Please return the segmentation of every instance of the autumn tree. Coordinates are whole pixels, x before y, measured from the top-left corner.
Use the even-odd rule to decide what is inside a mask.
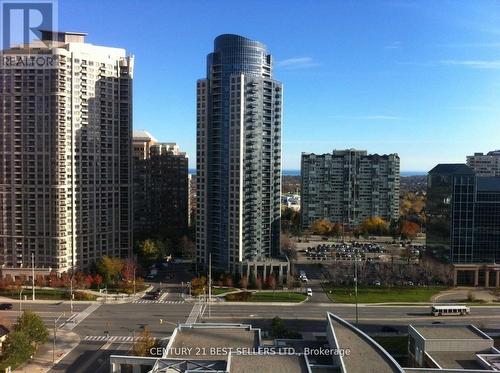
[[[325,219],[318,219],[312,224],[311,229],[312,233],[319,235],[323,235],[324,236],[329,235],[333,228],[333,224],[329,221]]]
[[[385,220],[377,216],[367,218],[363,221],[360,228],[363,233],[377,235],[387,235],[389,232],[389,224]]]
[[[420,230],[420,226],[416,223],[411,221],[405,221],[402,223],[401,230],[401,236],[403,239],[407,239],[414,240]]]
[[[133,354],[136,356],[150,356],[150,350],[156,346],[156,340],[151,334],[148,328],[146,326],[143,331],[139,335],[134,344],[133,349]]]
[[[195,296],[197,296],[205,293],[206,285],[207,285],[207,281],[206,277],[202,276],[201,277],[197,277],[191,280],[191,294]]]

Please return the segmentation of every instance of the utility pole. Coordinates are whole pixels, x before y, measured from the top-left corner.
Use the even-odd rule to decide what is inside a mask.
[[[209,314],[209,318],[211,318],[211,305],[210,307],[211,299],[211,287],[212,281],[211,262],[211,253],[209,253],[209,271],[208,290],[208,304]]]
[[[357,260],[357,254],[356,252],[354,257],[355,263],[355,279],[354,277],[355,285],[355,310],[356,326],[358,326],[358,279]]]
[[[19,317],[23,316],[22,315],[22,295],[23,289],[22,286],[19,294]]]
[[[70,279],[70,310],[71,314],[73,314],[73,270]]]
[[[33,251],[31,255],[32,265],[32,299],[34,302],[35,298],[35,266],[34,257],[34,253]]]

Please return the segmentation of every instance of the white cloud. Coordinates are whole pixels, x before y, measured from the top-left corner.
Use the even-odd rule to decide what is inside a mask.
[[[310,57],[294,57],[296,58],[291,58],[280,61],[277,62],[277,67],[279,67],[285,69],[293,70],[298,69],[305,69],[319,66],[320,64],[316,62]]]
[[[366,120],[370,121],[382,120],[380,121],[389,120],[406,120],[406,118],[401,117],[397,116],[387,115],[361,115],[357,116],[343,115],[336,115],[331,117],[333,119],[339,119],[360,120]]]
[[[400,41],[395,41],[385,46],[384,49],[397,49],[401,48],[402,44]]]
[[[461,66],[476,69],[500,69],[500,60],[442,60],[438,63],[442,65],[457,66]]]

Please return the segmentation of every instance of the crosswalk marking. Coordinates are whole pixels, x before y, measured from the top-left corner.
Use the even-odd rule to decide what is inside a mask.
[[[138,300],[132,301],[132,303],[137,304],[182,304],[186,302],[183,300],[169,301],[171,300],[144,300],[140,299]]]
[[[188,318],[186,322],[186,324],[190,325],[196,323],[196,322],[198,318],[202,313],[204,304],[202,303],[196,303],[193,307]]]
[[[82,340],[85,342],[109,342],[124,343],[128,342],[133,343],[134,341],[134,337],[132,336],[104,336],[100,335],[102,336],[85,336]],[[143,337],[137,336],[136,335],[135,340],[135,341],[139,340]]]
[[[67,319],[62,327],[62,329],[70,331],[72,330],[87,317],[101,306],[101,304],[95,303],[94,303],[81,312],[72,315]]]

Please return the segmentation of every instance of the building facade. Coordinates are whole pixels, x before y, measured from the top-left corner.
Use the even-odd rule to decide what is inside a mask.
[[[490,276],[490,272],[500,270],[499,261],[500,253],[500,177],[476,175],[472,168],[464,164],[439,164],[428,173],[427,203],[426,208],[427,215],[426,234],[427,248],[434,256],[452,263],[455,268],[455,283],[491,286],[499,286],[500,275]]]
[[[486,154],[480,153],[476,153],[472,156],[467,156],[467,165],[474,170],[475,174],[479,176],[500,176],[500,149],[495,151],[491,151]]]
[[[248,261],[262,261],[279,255],[281,167],[281,135],[283,86],[272,77],[272,60],[263,44],[237,35],[221,35],[215,39],[214,52],[209,54],[207,60],[207,78],[197,81],[197,206],[196,227],[197,261],[207,265],[210,253],[214,266],[233,272],[239,264]]]
[[[188,157],[186,153],[180,151],[179,146],[175,143],[159,143],[145,131],[136,131],[133,138],[134,170],[134,238],[138,240],[150,238],[174,238],[187,233],[189,212],[188,205],[189,190],[188,181]]]
[[[366,151],[349,149],[347,150],[335,150],[331,153],[318,155],[311,153],[302,153],[301,166],[301,220],[303,229],[308,229],[317,219],[326,219],[334,223],[339,223],[353,227],[360,224],[369,217],[379,216],[388,221],[399,218],[400,160],[398,154],[382,155],[368,155]]]
[[[122,49],[97,46],[85,43],[85,33],[42,32],[42,40],[25,47],[15,47],[2,52],[3,64],[0,68],[0,259],[4,269],[20,269],[28,267],[49,268],[62,272],[72,269],[85,269],[105,255],[123,257],[129,256],[132,248],[131,161],[132,96],[133,58]],[[36,56],[37,65],[29,63],[31,56]],[[34,264],[30,259],[34,253]]]

